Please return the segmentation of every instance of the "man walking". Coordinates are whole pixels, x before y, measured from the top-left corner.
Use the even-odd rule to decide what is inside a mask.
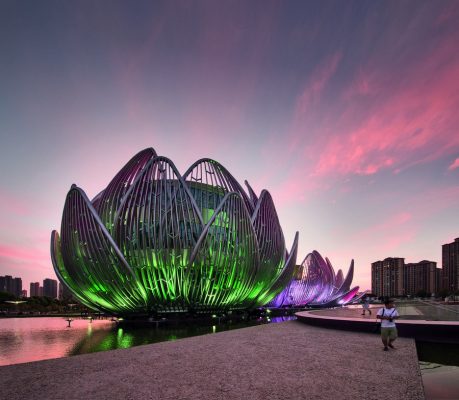
[[[372,313],[370,307],[370,302],[368,297],[366,295],[362,300],[362,315],[365,315],[365,312],[368,311],[370,316]]]
[[[388,351],[388,347],[394,349],[393,343],[397,337],[397,332],[396,325],[394,321],[399,318],[399,314],[394,305],[393,300],[389,299],[385,301],[385,307],[380,309],[377,314],[377,319],[381,319],[381,337],[384,347],[383,351]]]

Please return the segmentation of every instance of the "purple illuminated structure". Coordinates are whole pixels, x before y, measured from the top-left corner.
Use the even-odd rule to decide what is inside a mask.
[[[353,300],[359,290],[359,286],[350,289],[353,277],[354,267],[354,261],[353,259],[345,279],[340,269],[336,275],[332,266],[328,258],[324,258],[316,251],[307,255],[302,264],[296,267],[293,278],[289,285],[267,305],[271,307],[279,307],[290,306],[301,307],[305,306],[318,307],[334,307],[346,304]]]

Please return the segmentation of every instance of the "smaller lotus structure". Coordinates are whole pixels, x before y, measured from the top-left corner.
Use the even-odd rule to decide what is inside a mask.
[[[353,259],[345,279],[340,269],[336,275],[333,268],[328,258],[323,258],[317,250],[307,255],[301,265],[296,266],[293,279],[280,294],[275,297],[268,305],[271,307],[283,307],[288,306],[303,307],[305,306],[326,308],[339,306],[347,304],[354,299],[359,289],[358,285],[350,290],[353,277],[354,269],[354,261]]]

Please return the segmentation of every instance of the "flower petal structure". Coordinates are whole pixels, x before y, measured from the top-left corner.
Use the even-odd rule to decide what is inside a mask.
[[[62,283],[68,287],[75,297],[90,308],[118,315],[149,315],[160,312],[212,312],[236,309],[251,309],[267,303],[280,293],[292,278],[296,262],[298,239],[297,232],[291,251],[286,251],[284,237],[271,195],[264,189],[258,197],[247,182],[248,195],[231,174],[219,163],[210,159],[197,160],[182,176],[171,160],[156,153],[154,149],[148,148],[135,155],[118,173],[103,191],[90,201],[82,189],[73,184],[67,195],[63,211],[60,235],[54,230],[51,235],[51,255],[55,272]]]
[[[317,250],[307,255],[301,264],[296,269],[294,273],[294,277],[281,293],[274,298],[268,305],[272,307],[280,307],[289,306],[302,307],[306,306],[313,307],[334,307],[347,304],[354,299],[359,289],[359,286],[350,289],[353,277],[354,267],[354,261],[353,259],[345,279],[340,269],[336,275],[333,268],[328,258],[323,258]]]

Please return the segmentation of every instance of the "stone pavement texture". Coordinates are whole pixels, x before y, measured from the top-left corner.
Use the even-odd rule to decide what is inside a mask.
[[[372,314],[370,315],[367,311],[365,315],[362,315],[362,307],[348,307],[331,309],[317,310],[313,310],[314,314],[333,317],[342,318],[359,318],[368,320],[372,320],[376,321],[376,315],[378,311],[383,306],[374,306],[370,307]]]
[[[281,323],[265,325],[131,348],[9,366],[0,367],[0,379],[1,397],[8,400],[33,398],[48,399],[198,399],[202,400],[239,399],[250,400],[303,399],[395,399],[416,400],[425,399],[414,340],[401,337],[396,343],[398,349],[383,353],[378,335],[334,330],[311,326],[295,321]]]

